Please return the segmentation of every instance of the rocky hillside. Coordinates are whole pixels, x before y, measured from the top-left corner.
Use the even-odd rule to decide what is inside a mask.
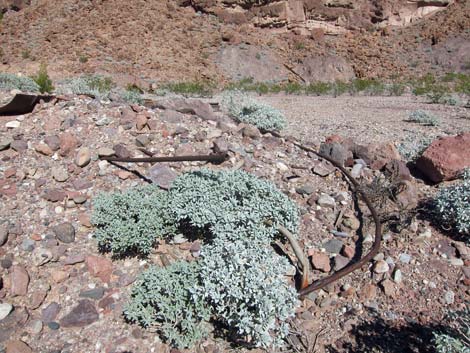
[[[36,71],[41,61],[46,61],[55,78],[90,72],[98,72],[121,76],[129,75],[163,81],[216,80],[235,80],[249,76],[257,80],[301,80],[305,81],[347,79],[354,77],[392,77],[415,76],[426,72],[469,71],[470,5],[468,1],[344,1],[340,0],[278,1],[159,1],[103,1],[39,0],[35,2],[3,0],[0,5],[4,14],[0,23],[2,71],[30,73]]]

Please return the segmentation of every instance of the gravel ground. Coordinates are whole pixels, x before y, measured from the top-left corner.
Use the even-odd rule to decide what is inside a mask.
[[[279,109],[285,114],[289,122],[289,126],[285,132],[306,141],[317,143],[329,135],[336,134],[348,137],[360,143],[391,141],[400,141],[408,136],[454,134],[470,130],[470,109],[466,108],[437,104],[427,104],[424,98],[412,96],[386,97],[343,96],[338,98],[328,97],[272,95],[259,97],[259,100]],[[417,110],[422,110],[431,113],[440,119],[441,124],[435,127],[427,126],[421,126],[415,123],[405,122],[411,112]]]

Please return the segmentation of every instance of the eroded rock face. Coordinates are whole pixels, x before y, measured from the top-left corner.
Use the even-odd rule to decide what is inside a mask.
[[[29,0],[0,0],[0,12],[5,12],[9,10],[16,11],[18,11],[29,5],[30,5],[31,1]]]
[[[190,5],[200,11],[214,14],[225,22],[239,24],[250,22],[260,27],[281,27],[286,26],[290,29],[297,27],[302,27],[308,31],[303,31],[306,35],[310,29],[323,29],[326,33],[335,34],[344,33],[344,29],[359,28],[367,28],[377,24],[385,27],[390,25],[395,26],[405,26],[423,17],[427,16],[443,9],[453,2],[453,0],[413,0],[409,1],[401,0],[396,1],[388,0],[381,0],[377,1],[363,0],[354,1],[348,0],[286,0],[278,1],[264,0],[260,1],[242,0],[196,0],[192,1],[179,1],[179,4],[185,6]]]
[[[296,71],[307,83],[319,81],[325,82],[344,81],[349,81],[355,78],[355,74],[351,64],[347,62],[344,58],[332,55],[328,55],[326,56],[319,56],[306,58],[296,66]]]
[[[417,166],[424,175],[434,182],[438,182],[455,179],[464,169],[470,167],[470,133],[464,133],[460,135],[448,137],[446,137],[436,140],[428,147],[417,161]]]

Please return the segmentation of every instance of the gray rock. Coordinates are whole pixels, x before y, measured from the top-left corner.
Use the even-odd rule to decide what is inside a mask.
[[[14,150],[18,152],[22,152],[27,150],[28,149],[28,145],[26,141],[22,140],[13,140],[10,145],[10,147]]]
[[[337,239],[331,239],[324,243],[323,243],[322,247],[328,252],[334,254],[339,254],[340,252],[343,247],[343,243],[341,240]]]
[[[79,295],[80,297],[93,299],[97,300],[102,298],[103,297],[105,292],[105,288],[102,287],[98,287],[96,288],[84,291],[81,291]]]
[[[60,328],[60,324],[58,322],[52,321],[53,322],[48,322],[47,325],[51,330],[58,330]]]
[[[68,173],[64,168],[60,167],[55,167],[54,169],[53,167],[51,172],[54,179],[59,182],[65,182],[69,177]]]
[[[35,246],[35,241],[31,239],[27,238],[22,241],[21,247],[24,251],[31,252],[34,250]]]
[[[56,302],[51,302],[47,307],[42,310],[41,315],[41,319],[44,323],[48,323],[54,321],[59,313],[61,309],[61,305]]]
[[[0,141],[0,151],[2,151],[8,149],[13,141],[12,139],[8,138],[2,138]]]
[[[12,305],[8,303],[1,303],[0,306],[0,321],[4,319],[11,313],[13,309],[13,305]]]
[[[444,295],[444,300],[446,304],[450,305],[454,303],[455,297],[455,293],[453,291],[449,290]]]
[[[58,136],[57,135],[53,135],[51,136],[47,136],[44,141],[49,147],[52,151],[56,151],[60,149],[60,140]]]
[[[113,147],[113,151],[114,150],[116,156],[120,158],[130,158],[131,156],[131,152],[122,144],[118,144]]]
[[[8,228],[8,223],[5,223],[0,225],[0,247],[4,245],[7,242],[9,233]]]
[[[411,259],[411,255],[404,253],[403,253],[399,255],[399,261],[405,264],[406,264],[410,263]]]
[[[346,161],[349,157],[352,157],[352,153],[340,144],[338,143],[323,143],[320,147],[320,153],[330,158],[339,163],[339,164],[344,166],[344,165]]]
[[[98,156],[102,157],[106,157],[113,156],[115,153],[114,149],[103,147],[98,149]]]
[[[315,190],[315,189],[312,185],[308,184],[305,184],[301,186],[296,188],[296,192],[301,195],[308,195],[312,194]]]
[[[72,224],[68,222],[66,222],[51,228],[54,233],[57,239],[64,243],[71,243],[75,241],[75,230]]]
[[[150,178],[152,182],[164,189],[168,189],[173,181],[177,176],[177,174],[171,169],[167,166],[158,164],[149,169]]]
[[[313,168],[313,172],[318,175],[324,177],[325,177],[331,174],[336,169],[330,164],[326,164],[326,162],[323,162],[318,164]]]
[[[318,198],[317,203],[318,205],[322,207],[335,209],[334,208],[336,207],[336,203],[334,198],[328,195],[322,195]]]
[[[358,178],[361,176],[361,172],[363,168],[363,165],[361,164],[355,164],[352,169],[351,171],[351,175],[352,177],[357,179]]]
[[[343,268],[346,267],[350,260],[344,256],[338,255],[334,257],[334,264],[335,262],[334,269],[336,271],[338,271]]]
[[[85,299],[80,301],[78,305],[75,307],[66,315],[60,320],[60,325],[63,327],[81,327],[86,326],[98,320],[99,319],[99,315],[93,303],[89,299]]]
[[[150,142],[150,140],[148,136],[146,135],[138,135],[135,140],[135,144],[139,147],[146,147]]]

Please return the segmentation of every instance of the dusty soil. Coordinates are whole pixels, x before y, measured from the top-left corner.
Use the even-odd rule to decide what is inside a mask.
[[[201,153],[210,153],[214,141],[222,139],[229,145],[230,160],[212,168],[241,168],[273,182],[299,204],[303,211],[300,242],[310,254],[321,252],[331,261],[331,272],[337,261],[355,259],[369,248],[373,233],[373,225],[364,207],[362,218],[355,207],[348,185],[337,171],[322,177],[311,172],[311,165],[329,165],[298,149],[292,143],[267,135],[250,138],[242,131],[243,125],[232,124],[222,112],[216,112],[211,122],[194,116],[176,113],[170,118],[166,111],[117,103],[105,104],[83,97],[70,97],[66,100],[39,105],[33,113],[15,117],[0,117],[1,140],[11,139],[11,146],[0,152],[0,193],[1,223],[7,224],[8,240],[0,249],[0,277],[3,281],[0,291],[0,302],[13,304],[14,310],[0,324],[0,349],[4,344],[7,353],[15,352],[7,345],[20,340],[29,345],[21,352],[170,352],[169,348],[155,334],[123,321],[122,310],[136,276],[151,264],[162,265],[161,253],[172,259],[193,259],[199,255],[189,251],[191,244],[160,244],[148,259],[111,260],[110,255],[98,252],[89,218],[92,211],[92,200],[98,192],[124,189],[144,182],[138,175],[150,176],[150,164],[123,164],[121,168],[98,160],[98,150],[103,147],[112,148],[119,144],[134,156],[143,155],[139,146],[162,155]],[[470,290],[463,269],[468,272],[470,248],[444,232],[422,213],[400,232],[385,227],[381,255],[358,271],[304,299],[293,324],[300,338],[315,344],[315,352],[363,352],[364,345],[388,352],[433,352],[429,345],[433,329],[439,326],[447,310],[462,308],[469,299]],[[340,134],[360,142],[398,142],[410,133],[441,135],[470,130],[468,109],[428,104],[411,97],[340,97],[266,96],[259,99],[283,110],[290,121],[287,132],[317,147],[330,134]],[[356,232],[340,224],[338,228],[351,234],[346,238],[336,238],[343,245],[340,256],[323,249],[325,241],[335,239],[332,233],[341,210],[347,219],[361,223]],[[438,127],[423,127],[403,122],[410,110],[424,109],[434,112],[444,122]],[[210,338],[189,352],[227,352],[232,350],[223,339]],[[92,308],[91,323],[69,314],[87,295]],[[65,221],[75,228],[75,239],[70,242],[60,241],[52,229]],[[433,195],[438,188],[415,179],[416,197],[422,199]],[[202,162],[171,164],[171,169],[177,173],[201,168]],[[324,193],[336,198],[334,208],[320,207],[315,200]],[[91,161],[82,167],[77,166],[76,156],[84,147],[89,149]],[[378,172],[365,168],[360,180],[369,183]],[[382,259],[388,263],[388,270],[382,274],[373,270]],[[322,271],[312,270],[313,280],[325,276]],[[26,290],[19,290],[26,280],[22,271],[28,275]],[[299,190],[309,185],[311,195]],[[11,121],[16,122],[12,128],[5,127]],[[85,293],[91,289],[96,289],[93,295]],[[148,140],[135,141],[144,135]],[[294,338],[294,346],[301,347]]]

